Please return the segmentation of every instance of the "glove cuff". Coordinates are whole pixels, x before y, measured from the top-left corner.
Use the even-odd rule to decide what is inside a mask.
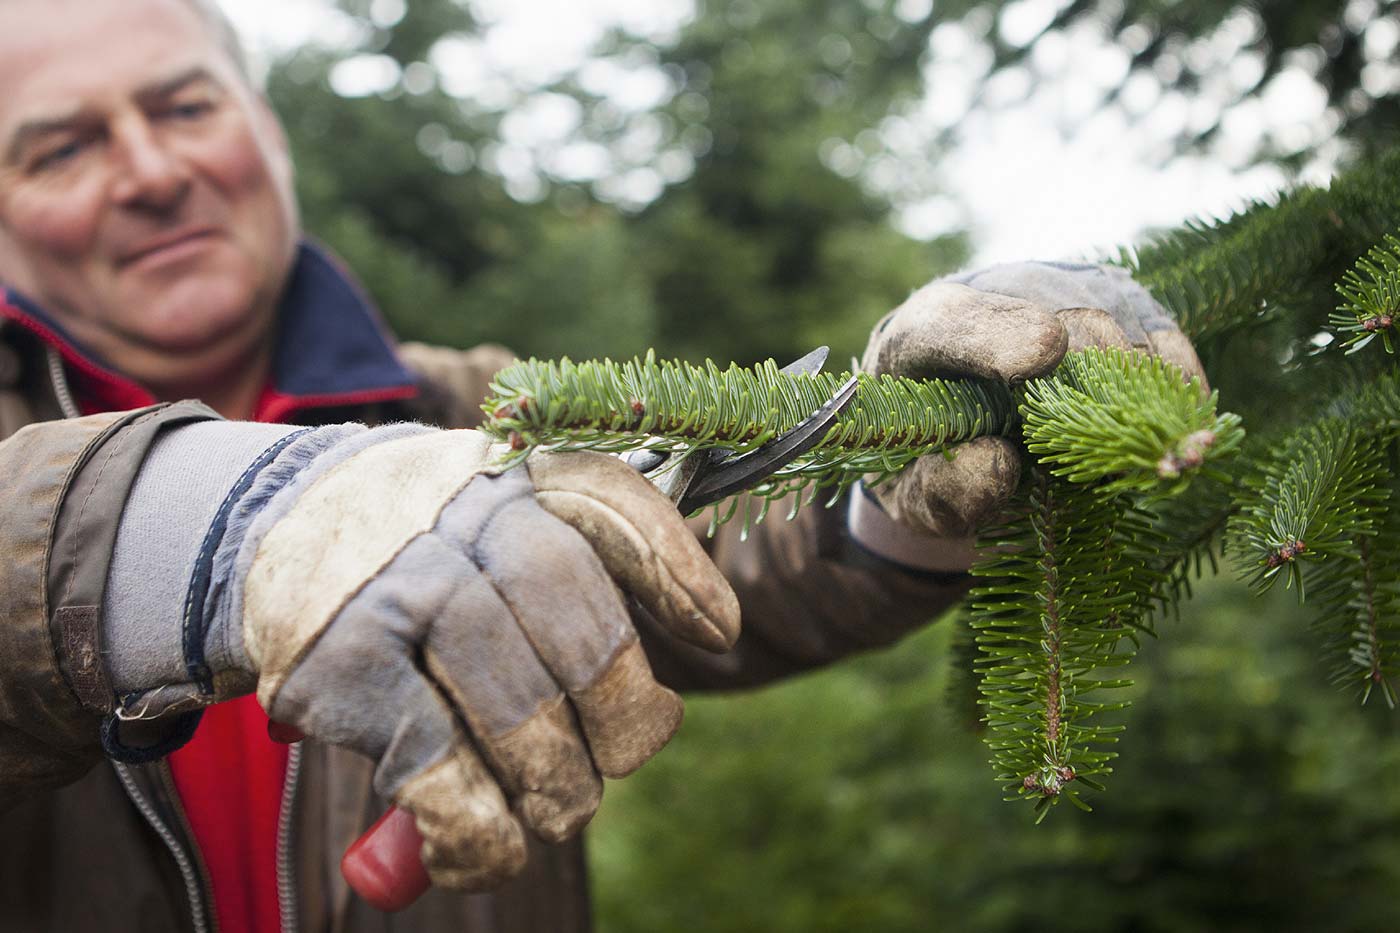
[[[850,537],[858,546],[880,558],[910,570],[938,573],[966,572],[977,559],[974,538],[944,538],[921,534],[890,517],[861,482],[857,482],[849,497],[847,520]]]
[[[251,464],[261,463],[269,452],[281,450],[298,429],[285,426],[213,421],[166,431],[155,441],[141,466],[122,513],[104,593],[103,632],[113,686],[119,695],[187,680],[182,618],[191,580],[212,526],[221,517],[240,482],[246,483]]]
[[[166,431],[150,448],[122,511],[104,596],[102,619],[106,663],[125,718],[152,718],[251,691],[255,674],[245,654],[237,620],[240,609],[237,556],[256,518],[270,501],[315,462],[345,459],[365,444],[390,439],[409,425],[371,431],[354,423],[313,429],[237,422],[213,421]]]
[[[123,509],[104,595],[102,621],[107,669],[119,701],[117,713],[104,724],[103,743],[110,756],[135,763],[162,756],[188,740],[204,706],[253,691],[259,673],[248,657],[242,630],[242,581],[250,554],[266,529],[268,513],[282,512],[311,479],[371,445],[430,430],[418,425],[396,425],[372,430],[354,423],[311,429],[237,422],[213,421],[167,431],[150,447]],[[119,736],[116,724],[159,719],[157,743],[130,745]]]

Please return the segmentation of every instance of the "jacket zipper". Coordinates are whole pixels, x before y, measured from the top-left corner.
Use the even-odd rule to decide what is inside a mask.
[[[204,886],[194,863],[175,834],[161,818],[154,806],[140,790],[128,765],[113,761],[112,765],[128,796],[174,857],[183,880],[190,906],[192,919],[196,933],[217,933],[217,925],[207,919],[204,894]]]
[[[294,743],[289,748],[278,822],[276,846],[276,873],[281,933],[297,933],[299,923],[295,869],[292,847],[292,837],[297,796],[297,789],[303,749],[300,743]]]
[[[53,346],[46,346],[46,353],[50,379],[59,406],[65,418],[73,419],[81,417],[81,412],[73,399],[64,368],[64,364],[60,354]]]

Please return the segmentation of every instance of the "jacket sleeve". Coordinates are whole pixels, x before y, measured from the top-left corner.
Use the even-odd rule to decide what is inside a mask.
[[[514,354],[498,344],[483,344],[464,351],[411,342],[398,346],[399,356],[407,366],[419,375],[422,396],[418,403],[422,420],[444,428],[476,428],[483,420],[482,405],[489,394],[491,381],[497,372],[515,360]]]
[[[160,430],[170,425],[217,416],[198,403],[183,403],[63,421],[41,422],[24,428],[0,443],[0,472],[6,479],[0,498],[0,809],[17,801],[24,793],[75,781],[99,760],[98,721],[115,704],[101,659],[100,609],[118,518],[144,454]]]
[[[848,536],[844,498],[828,509],[817,502],[804,507],[788,522],[784,503],[774,504],[767,519],[751,528],[745,541],[738,520],[723,525],[707,540],[708,519],[692,519],[692,526],[738,595],[742,613],[741,637],[730,652],[718,656],[670,637],[649,618],[638,620],[653,668],[662,681],[678,689],[732,688],[754,686],[865,650],[886,646],[933,619],[961,600],[972,586],[966,573],[932,573],[907,570],[864,551]]]
[[[696,519],[691,525],[740,598],[743,631],[735,648],[725,655],[712,655],[667,636],[658,624],[638,613],[637,623],[654,670],[664,683],[683,689],[751,686],[832,661],[852,653],[889,644],[945,611],[964,596],[972,584],[966,574],[931,574],[908,571],[865,552],[848,537],[844,501],[826,509],[816,504],[803,508],[792,522],[783,520],[787,510],[780,504],[742,540],[738,521],[721,526],[713,538],[707,538],[708,520]],[[511,353],[491,344],[464,352],[408,343],[401,348],[406,362],[425,377],[432,393],[455,397],[443,427],[470,427],[480,423],[480,406],[495,370],[511,361]]]

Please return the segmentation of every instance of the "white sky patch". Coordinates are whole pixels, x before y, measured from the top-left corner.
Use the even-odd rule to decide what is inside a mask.
[[[402,70],[396,60],[386,55],[358,55],[337,63],[330,71],[329,80],[332,90],[341,97],[361,97],[386,92],[395,86],[402,76]]]
[[[354,42],[358,32],[352,20],[331,7],[327,0],[220,0],[221,6],[246,39],[250,49],[265,56],[274,56],[290,52],[314,39],[327,45],[342,46]]]
[[[651,62],[631,62],[617,58],[597,58],[586,62],[578,71],[580,87],[592,94],[607,97],[624,110],[635,111],[647,110],[662,105],[674,94],[676,89],[668,77]]]
[[[998,20],[998,29],[1003,40],[1016,47],[1024,47],[1042,33],[1052,22],[1055,15],[1067,4],[1056,0],[1012,0],[1002,7]]]
[[[1277,169],[1265,166],[1236,173],[1215,158],[1176,157],[1160,167],[1152,165],[1130,141],[1134,135],[1121,116],[1094,119],[1073,140],[1063,138],[1055,121],[1028,109],[991,115],[979,114],[963,123],[960,143],[941,165],[948,193],[909,207],[900,214],[900,226],[914,236],[929,236],[969,227],[973,235],[977,264],[1028,259],[1101,258],[1130,243],[1146,228],[1173,226],[1189,216],[1223,216],[1254,198],[1266,197],[1279,189],[1285,180]]]
[[[612,167],[612,158],[607,148],[598,143],[584,140],[568,142],[553,152],[546,162],[545,167],[553,176],[567,182],[591,182],[606,176]]]
[[[578,101],[566,95],[546,93],[534,95],[507,115],[502,122],[501,131],[503,138],[508,142],[530,147],[566,142],[578,128],[582,120],[583,110]]]

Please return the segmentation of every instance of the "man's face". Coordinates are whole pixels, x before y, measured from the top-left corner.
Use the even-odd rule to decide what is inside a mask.
[[[295,254],[297,223],[286,144],[275,118],[195,12],[179,0],[0,0],[0,221],[0,280],[39,301],[86,343],[120,367],[151,370],[150,360],[191,359],[227,344],[261,340],[270,330],[274,308]]]

